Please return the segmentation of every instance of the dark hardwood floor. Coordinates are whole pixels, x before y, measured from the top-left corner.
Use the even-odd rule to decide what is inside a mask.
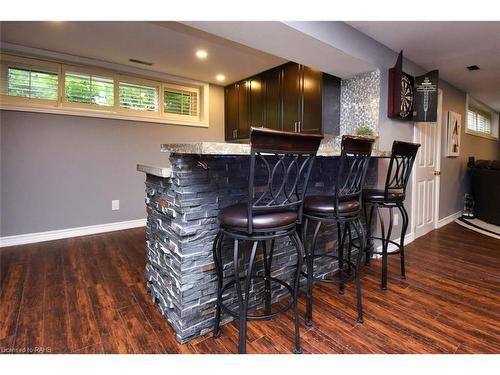
[[[144,271],[145,257],[143,228],[111,233],[0,249],[0,352],[44,351],[54,353],[234,353],[237,349],[237,324],[233,322],[223,327],[221,338],[214,339],[210,334],[183,345],[177,344],[172,330],[146,294]],[[354,285],[348,283],[344,296],[340,296],[334,286],[318,284],[314,292],[315,326],[307,329],[303,323],[301,331],[304,353],[500,353],[500,241],[486,237],[453,223],[420,238],[407,246],[407,280],[399,280],[399,257],[391,257],[389,263],[389,290],[380,291],[380,260],[372,261],[371,265],[363,268],[364,324],[356,324]],[[290,353],[293,347],[293,326],[290,312],[276,320],[249,323],[248,353]],[[303,292],[300,306],[302,317],[305,309]]]

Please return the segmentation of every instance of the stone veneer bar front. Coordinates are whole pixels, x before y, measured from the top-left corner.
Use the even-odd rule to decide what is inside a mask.
[[[146,270],[148,293],[175,331],[177,342],[184,343],[213,329],[216,298],[216,276],[212,253],[212,244],[219,228],[218,213],[220,209],[232,204],[247,201],[250,145],[246,144],[200,142],[188,144],[163,144],[161,150],[169,155],[170,167],[136,166],[139,171],[146,173],[146,207],[147,211],[146,240],[147,261]],[[340,152],[331,138],[323,141],[313,168],[307,194],[320,193],[331,193],[336,179]],[[271,275],[288,281],[292,279],[296,255],[289,240],[282,239],[276,242]],[[335,252],[336,225],[324,225],[317,243],[319,251]],[[317,273],[325,276],[337,270],[337,262],[331,258],[318,258],[314,267]],[[232,277],[232,244],[225,240],[223,249],[224,265],[224,276]],[[263,281],[252,284],[250,308],[259,308],[262,300]],[[366,186],[375,186],[377,179],[377,161],[372,159],[366,182]],[[284,288],[273,284],[272,296],[273,304],[289,295]],[[259,274],[263,272],[263,262],[260,254],[253,269]],[[236,304],[229,290],[224,297],[227,305]],[[374,157],[386,157],[388,153],[374,151]],[[223,314],[222,325],[233,319]],[[242,251],[243,265],[249,253]]]

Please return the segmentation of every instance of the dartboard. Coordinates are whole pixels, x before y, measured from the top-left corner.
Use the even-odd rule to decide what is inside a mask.
[[[401,78],[401,96],[400,117],[405,118],[412,114],[413,96],[413,85],[410,79],[407,75],[403,74]]]

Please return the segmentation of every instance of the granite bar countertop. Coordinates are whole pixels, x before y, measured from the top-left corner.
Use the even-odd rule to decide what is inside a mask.
[[[246,143],[216,142],[193,142],[191,143],[169,143],[160,145],[160,151],[166,153],[190,155],[222,155],[250,155],[250,144]],[[321,143],[317,155],[325,157],[333,157],[340,156],[340,138],[326,135]],[[165,167],[145,165],[146,164],[137,164],[137,170],[145,173],[160,177],[171,177],[171,169],[167,159]],[[381,158],[385,158],[390,157],[391,151],[372,150],[372,157]]]
[[[211,155],[250,155],[250,144],[241,143],[219,142],[194,142],[192,143],[178,143],[180,144],[170,143],[161,145],[161,152],[169,153],[182,154]],[[337,137],[325,136],[320,145],[317,155],[320,156],[340,156],[340,145]],[[372,157],[390,157],[390,151],[373,150]]]

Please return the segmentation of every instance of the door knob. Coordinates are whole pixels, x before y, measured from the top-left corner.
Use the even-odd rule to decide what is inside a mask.
[[[439,171],[435,171],[434,170],[433,175],[438,176],[442,173]]]

